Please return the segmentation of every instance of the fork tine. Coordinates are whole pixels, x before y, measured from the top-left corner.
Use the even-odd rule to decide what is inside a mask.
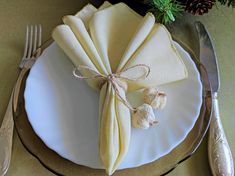
[[[20,63],[19,66],[22,69],[25,65],[26,62],[33,57],[38,57],[40,55],[41,51],[40,46],[41,46],[42,38],[42,28],[40,24],[38,25],[27,25],[26,32],[25,43],[24,54]],[[39,49],[39,50],[36,49],[40,48]]]
[[[41,24],[37,27],[39,27],[38,38],[38,47],[42,46],[41,45],[42,37],[42,29]]]
[[[22,60],[23,59],[26,57],[28,48],[28,44],[29,32],[29,26],[27,24],[26,30],[26,34],[25,41],[24,52]]]
[[[32,47],[33,43],[32,45],[33,39],[33,27],[31,24],[30,29],[30,33],[29,46],[27,57],[27,59],[30,59],[32,52]]]
[[[34,28],[34,36],[33,49],[33,53],[34,53],[37,47],[37,25],[35,25]]]

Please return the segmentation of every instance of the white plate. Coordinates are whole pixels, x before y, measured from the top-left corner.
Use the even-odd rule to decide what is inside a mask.
[[[73,66],[69,59],[57,45],[53,43],[44,51],[31,70],[26,82],[25,97],[25,107],[30,123],[37,134],[44,142],[49,147],[63,157],[78,164],[94,168],[102,168],[98,150],[98,105],[99,93],[90,88],[85,81],[75,79],[72,75]],[[188,54],[176,43],[175,44],[185,63],[190,77],[184,80],[158,87],[167,93],[168,99],[167,105],[163,111],[155,112],[159,122],[158,125],[148,130],[132,129],[129,151],[119,168],[119,169],[135,167],[151,162],[165,155],[182,142],[193,127],[198,117],[202,102],[202,87],[199,74],[195,65]],[[130,101],[137,93],[129,95]]]

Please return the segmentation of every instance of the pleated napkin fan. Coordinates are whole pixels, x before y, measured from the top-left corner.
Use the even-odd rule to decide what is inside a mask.
[[[137,81],[129,81],[121,79],[119,81],[127,85],[127,89],[118,85],[117,88],[120,96],[126,101],[126,93],[132,91],[148,87],[151,87],[176,81],[181,80],[187,77],[187,70],[182,60],[173,45],[171,37],[168,31],[163,25],[155,23],[155,17],[149,12],[143,17],[135,12],[123,3],[112,5],[106,4],[106,8],[102,8],[95,12],[85,21],[77,16],[65,16],[63,19],[64,24],[56,27],[53,32],[52,36],[56,42],[68,56],[76,67],[81,66],[86,66],[103,75],[108,75],[114,73],[122,73],[122,71],[136,65],[142,64],[147,65],[150,69],[150,75],[145,79]],[[131,116],[130,111],[126,105],[120,99],[110,82],[106,82],[101,85],[99,79],[90,79],[86,81],[93,88],[100,90],[99,115],[99,150],[101,159],[106,172],[110,175],[117,169],[128,151],[131,134]],[[125,77],[132,78],[144,71],[137,67],[124,73]],[[84,76],[92,76],[94,73],[88,70],[84,70],[80,72]]]

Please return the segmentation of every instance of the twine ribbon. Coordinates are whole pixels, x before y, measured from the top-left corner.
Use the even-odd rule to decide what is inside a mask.
[[[82,80],[95,79],[103,79],[104,81],[103,83],[102,81],[101,87],[102,87],[104,83],[108,82],[111,83],[112,87],[113,87],[116,94],[120,99],[125,106],[131,111],[136,111],[136,108],[133,108],[130,103],[121,96],[118,88],[117,85],[121,87],[123,87],[122,86],[118,80],[118,79],[122,79],[128,81],[134,81],[134,82],[146,79],[149,76],[150,72],[150,67],[144,64],[138,64],[133,66],[132,66],[121,71],[122,72],[113,73],[106,75],[100,73],[95,69],[88,66],[82,65],[81,65],[77,67],[73,70],[73,75],[77,78]],[[132,70],[136,69],[134,68],[144,68],[144,73],[141,75],[133,78],[129,78],[121,75],[123,73]],[[81,70],[88,71],[93,74],[91,75],[93,76],[84,76],[77,72],[79,71],[83,71]]]

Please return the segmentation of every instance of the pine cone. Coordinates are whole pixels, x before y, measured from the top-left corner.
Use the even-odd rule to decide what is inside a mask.
[[[215,0],[179,0],[184,6],[185,4],[185,11],[189,13],[192,13],[194,15],[203,15],[203,14],[208,12],[208,10],[212,8],[212,7],[215,3]]]

